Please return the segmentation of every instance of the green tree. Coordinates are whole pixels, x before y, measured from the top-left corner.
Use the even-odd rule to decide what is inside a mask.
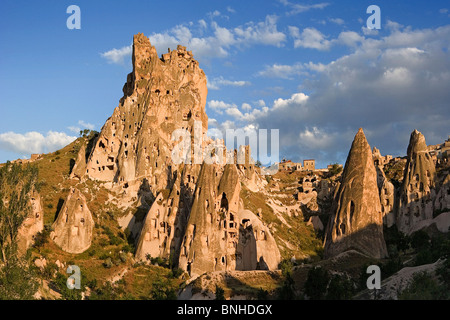
[[[327,288],[330,278],[327,270],[321,267],[315,267],[310,269],[308,273],[307,279],[305,283],[304,290],[305,288],[305,293],[310,299],[315,300],[320,300],[324,298],[326,293]]]
[[[159,278],[153,283],[152,288],[149,295],[151,300],[176,300],[177,296],[176,292],[174,287],[172,287],[170,281],[166,280],[162,278]]]
[[[334,275],[329,283],[326,298],[328,300],[349,300],[354,295],[355,291],[354,286],[352,281],[347,278],[343,276],[338,275]]]
[[[447,290],[445,286],[441,285],[429,274],[425,272],[421,272],[414,275],[413,280],[409,286],[398,296],[399,300],[438,300],[447,299],[450,297]]]
[[[34,295],[38,288],[38,284],[35,278],[33,270],[30,267],[28,261],[12,256],[0,269],[0,300],[29,300],[34,299]]]
[[[215,295],[215,300],[225,300],[224,291],[224,289],[217,285],[216,284]]]

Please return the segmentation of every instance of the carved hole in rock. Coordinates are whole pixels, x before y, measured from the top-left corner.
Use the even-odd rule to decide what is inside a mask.
[[[432,177],[431,176],[430,172],[428,169],[426,172],[428,178]]]
[[[228,211],[228,200],[225,193],[224,191],[222,195],[220,208],[222,211],[222,208],[225,212]]]
[[[129,187],[128,183],[125,183],[123,187],[125,189]]]
[[[82,218],[81,217],[80,221],[84,226],[85,221],[85,220],[86,219]]]
[[[339,236],[340,236],[341,233],[338,226],[336,226],[336,230],[334,231],[336,231],[336,235]]]
[[[389,199],[386,199],[386,205],[389,206],[390,204],[390,203]]]
[[[350,223],[352,223],[354,213],[355,209],[355,205],[353,201],[350,201],[349,208]],[[343,233],[345,233],[344,231]]]
[[[226,264],[225,263],[226,259],[225,261],[225,256],[222,256],[221,260],[222,264]]]
[[[104,141],[100,141],[99,143],[99,147],[104,149],[106,147],[104,143],[102,142]]]
[[[415,176],[415,180],[418,181],[419,181],[419,174],[416,174]]]
[[[343,223],[340,224],[340,229],[341,229],[343,236],[345,233],[346,229],[345,228],[345,224]]]
[[[422,192],[424,191],[424,185],[421,181],[419,191]]]
[[[386,187],[384,190],[385,195],[389,194],[388,193],[388,189]]]
[[[127,158],[128,154],[128,151],[126,149],[124,153],[126,158]]]

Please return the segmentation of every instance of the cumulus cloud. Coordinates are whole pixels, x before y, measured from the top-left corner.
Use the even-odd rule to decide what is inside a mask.
[[[331,47],[331,42],[325,38],[328,38],[318,30],[311,27],[303,29],[301,35],[297,27],[290,27],[290,32],[294,39],[294,48],[300,47],[321,50],[327,50]]]
[[[250,21],[245,24],[231,28],[221,27],[218,23],[212,20],[209,26],[204,20],[198,20],[198,25],[203,32],[207,32],[208,36],[198,36],[193,26],[179,25],[161,33],[154,33],[149,36],[151,42],[156,48],[158,52],[165,52],[167,48],[176,49],[177,44],[182,44],[189,48],[197,58],[222,58],[227,57],[230,53],[230,49],[234,47],[242,47],[254,45],[267,45],[279,47],[283,46],[286,39],[286,35],[277,29],[277,21],[278,17],[274,15],[267,15],[264,21],[256,22]],[[220,14],[212,12],[209,17],[212,19]]]
[[[331,22],[336,24],[341,25],[345,24],[345,21],[343,19],[339,18],[330,18],[329,21],[331,21]]]
[[[239,87],[249,86],[251,83],[248,81],[238,80],[240,81],[230,80],[225,79],[222,77],[218,77],[211,80],[207,79],[207,85],[208,89],[213,90],[219,90],[222,86],[226,86]]]
[[[288,65],[274,64],[270,66],[266,66],[265,69],[259,72],[258,73],[259,76],[271,78],[292,79],[293,76],[304,74],[304,67],[302,64],[298,63],[293,65]]]
[[[353,138],[359,127],[363,127],[370,144],[379,147],[383,154],[405,155],[410,133],[416,128],[424,133],[428,144],[440,143],[449,136],[448,125],[450,118],[448,107],[450,96],[448,85],[450,81],[450,25],[432,29],[416,29],[393,25],[385,36],[376,38],[367,37],[352,31],[341,33],[339,37],[330,41],[348,46],[351,52],[327,64],[317,65],[311,63],[311,67],[321,71],[316,78],[303,77],[302,88],[308,91],[308,95],[298,91],[289,97],[277,98],[265,113],[254,114],[252,123],[258,127],[280,129],[280,143],[283,155],[301,158],[315,158],[323,165],[335,161],[344,162]],[[245,118],[244,112],[241,118]]]
[[[126,57],[129,61],[129,57],[131,56],[132,50],[132,46],[131,45],[127,46],[126,46],[119,49],[112,49],[103,53],[101,53],[101,56],[106,59],[109,63],[120,64],[124,64],[125,59]]]
[[[45,136],[38,132],[33,131],[22,134],[12,132],[8,132],[0,134],[0,149],[7,151],[10,151],[23,154],[42,153],[53,152],[69,144],[77,138],[73,136],[69,136],[63,132],[59,132],[49,131]]]
[[[285,6],[289,8],[289,11],[285,14],[290,15],[294,15],[308,11],[314,9],[323,9],[328,6],[329,6],[329,3],[325,3],[325,2],[321,3],[308,5],[302,4],[293,3],[286,0],[280,0],[281,3]]]

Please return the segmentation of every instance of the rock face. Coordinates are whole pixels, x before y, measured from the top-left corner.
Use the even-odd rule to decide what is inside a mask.
[[[328,224],[324,247],[325,251],[324,254],[326,258],[331,257],[348,250],[353,249],[358,251],[366,255],[376,258],[382,258],[387,256],[386,246],[383,235],[383,224],[380,200],[378,193],[377,180],[377,175],[373,160],[371,149],[361,128],[355,137],[346,162],[341,183],[337,192],[335,200],[333,213]]]
[[[106,122],[102,129],[87,163],[86,175],[93,179],[118,183],[126,189],[138,180],[140,185],[144,177],[149,177],[148,182],[152,190],[156,190],[166,188],[168,173],[175,170],[171,163],[171,151],[178,142],[170,140],[175,129],[184,129],[192,134],[195,120],[201,123],[199,135],[206,140],[207,123],[208,119],[205,110],[207,91],[205,74],[199,67],[198,62],[193,59],[192,53],[182,46],[178,46],[177,50],[170,51],[159,58],[155,48],[143,34],[136,34],[133,41],[133,70],[128,76],[123,89],[124,95],[121,99],[113,114]]]
[[[428,152],[426,143],[423,134],[416,130],[411,133],[409,145],[407,151],[407,161],[404,173],[403,182],[400,191],[397,221],[397,226],[399,230],[405,233],[409,233],[413,229],[415,224],[421,221],[433,218],[433,200],[435,197],[435,166],[433,161]]]
[[[435,210],[438,210],[442,212],[446,211],[450,211],[450,174],[447,174],[447,175],[444,179],[440,185],[439,190],[437,193],[435,200],[434,206]]]
[[[194,277],[205,272],[235,270],[276,269],[280,260],[280,254],[275,242],[269,231],[253,213],[240,207],[240,185],[239,176],[236,165],[232,164],[226,165],[221,175],[217,166],[203,164],[195,192],[191,211],[182,243],[179,261],[179,266]]]
[[[18,243],[18,249],[19,253],[24,254],[29,247],[33,244],[34,238],[35,235],[40,232],[44,229],[44,225],[43,212],[40,195],[35,190],[31,195],[30,200],[31,210],[30,214],[26,217],[18,231],[18,237],[17,235]]]
[[[69,194],[62,207],[56,220],[52,226],[53,230],[49,237],[63,250],[70,253],[82,253],[90,247],[92,239],[94,223],[91,213],[86,203],[86,200],[82,193],[77,189],[71,188]]]
[[[396,218],[395,214],[396,210],[395,205],[395,188],[393,184],[387,179],[383,170],[383,164],[378,159],[382,158],[378,149],[374,147],[373,150],[373,157],[375,166],[377,173],[377,183],[379,191],[380,198],[381,208],[383,219],[383,223],[388,227],[392,227],[395,223]]]
[[[88,178],[102,181],[124,198],[130,199],[137,198],[142,208],[147,207],[148,211],[141,232],[136,232],[137,242],[136,259],[145,260],[148,256],[165,258],[194,275],[216,270],[246,270],[276,268],[281,258],[277,246],[267,227],[252,213],[240,207],[240,188],[241,182],[255,192],[268,183],[257,174],[255,166],[250,160],[250,149],[246,146],[239,151],[222,149],[211,146],[212,139],[207,137],[208,120],[205,110],[207,92],[206,77],[191,53],[182,46],[159,57],[155,49],[143,34],[134,35],[133,46],[133,71],[129,74],[123,90],[124,94],[111,117],[107,120],[94,144],[87,161],[82,162],[87,153],[84,148],[80,152],[73,173],[73,177]],[[181,156],[190,156],[194,163],[178,163],[173,160],[173,154],[179,155],[177,147],[179,140],[172,140],[173,134],[178,128],[191,135],[188,144],[191,148]],[[196,161],[196,155],[213,155],[217,159],[226,160],[230,155],[236,158],[227,165],[224,160],[216,164],[205,164],[211,162]],[[236,164],[237,154],[245,156],[244,164]],[[127,218],[129,227],[133,218]],[[84,167],[83,177],[79,176]]]

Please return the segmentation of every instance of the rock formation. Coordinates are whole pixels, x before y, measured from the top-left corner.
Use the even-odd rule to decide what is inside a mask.
[[[213,165],[203,164],[195,192],[191,211],[182,243],[179,261],[179,266],[194,277],[206,272],[215,271],[238,270],[271,269],[277,268],[280,258],[280,254],[275,242],[269,231],[253,213],[240,207],[240,181],[236,165],[232,164],[226,165],[221,175],[220,168]]]
[[[206,77],[191,52],[181,45],[159,58],[155,49],[143,34],[134,35],[133,46],[133,70],[128,76],[119,105],[104,125],[89,154],[88,160],[83,162],[87,149],[81,149],[72,176],[78,178],[85,167],[85,172],[80,179],[87,178],[99,180],[125,198],[137,198],[142,208],[147,207],[148,212],[140,232],[134,232],[137,237],[136,259],[145,260],[148,256],[172,259],[172,263],[188,271],[193,275],[216,270],[244,270],[276,268],[280,260],[280,253],[267,227],[252,213],[240,206],[240,188],[241,182],[250,189],[256,191],[268,183],[259,176],[250,156],[250,147],[243,147],[238,151],[212,144],[212,139],[207,137],[208,119],[205,112],[207,90]],[[191,147],[179,153],[179,139],[173,139],[173,134],[178,128],[190,135],[187,144]],[[215,165],[203,160],[206,154],[222,160]],[[172,155],[190,158],[192,162],[175,162]],[[245,162],[237,165],[238,155],[244,155]],[[234,156],[234,162],[224,164],[228,156]],[[127,218],[130,224],[134,218]]]
[[[178,46],[177,50],[170,51],[159,58],[155,48],[143,34],[136,34],[133,41],[133,70],[128,76],[123,89],[124,94],[114,112],[104,125],[88,160],[86,172],[88,177],[103,181],[110,181],[122,185],[125,189],[135,184],[139,187],[144,177],[150,178],[148,182],[152,190],[163,189],[167,187],[167,174],[176,170],[171,163],[171,152],[178,141],[172,141],[172,133],[177,129],[182,129],[193,134],[195,120],[201,124],[198,129],[200,138],[206,139],[207,121],[205,110],[207,91],[205,74],[199,67],[198,62],[193,59],[192,53],[182,46]]]
[[[433,219],[433,201],[435,194],[435,165],[428,152],[426,143],[423,134],[416,130],[411,133],[409,145],[407,151],[407,161],[404,173],[403,183],[400,190],[397,221],[397,226],[400,231],[407,233],[414,228],[414,224],[424,220]]]
[[[395,223],[395,188],[393,184],[387,179],[383,170],[383,165],[381,161],[382,157],[379,150],[374,147],[373,150],[373,157],[375,166],[377,173],[377,181],[379,192],[381,205],[381,209],[383,218],[383,223],[388,227],[392,227]]]
[[[439,190],[436,195],[435,201],[434,205],[435,211],[438,210],[442,212],[446,211],[450,211],[450,174],[447,174],[440,185]]]
[[[328,224],[324,247],[325,251],[324,254],[326,258],[334,256],[347,250],[354,249],[366,255],[376,258],[382,258],[387,256],[386,246],[383,235],[383,224],[380,200],[378,193],[377,180],[377,175],[373,160],[371,149],[361,128],[355,137],[347,159],[342,177],[342,181],[339,187],[335,200],[333,213]]]
[[[44,219],[43,212],[40,195],[34,190],[31,195],[30,200],[31,211],[27,217],[26,217],[18,231],[18,249],[19,253],[24,254],[29,247],[33,244],[35,234],[36,235],[44,229]]]
[[[91,213],[87,205],[86,200],[82,193],[77,189],[73,188],[72,187],[61,209],[56,220],[52,226],[53,230],[50,235],[51,239],[63,250],[70,253],[82,253],[90,247],[92,239],[94,223]]]

